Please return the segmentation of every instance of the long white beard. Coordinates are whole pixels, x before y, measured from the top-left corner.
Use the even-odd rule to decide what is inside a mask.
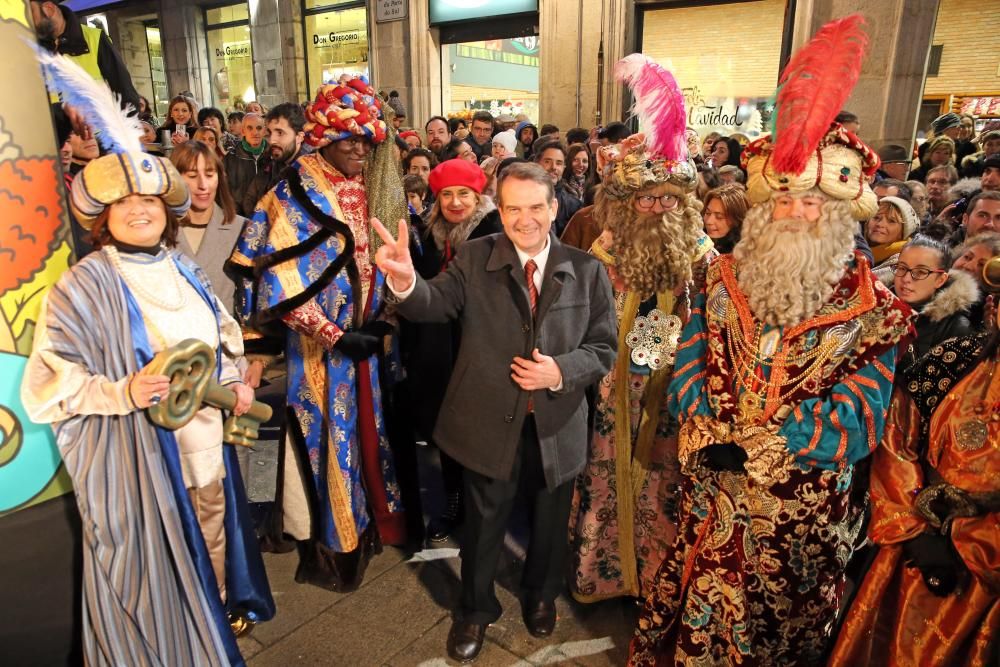
[[[741,239],[733,251],[738,265],[738,282],[756,318],[774,326],[792,326],[815,316],[831,296],[835,287],[843,277],[854,248],[854,231],[857,226],[850,215],[847,203],[835,200],[824,203],[821,219],[814,223],[804,223],[788,220],[772,220],[773,203],[766,202],[751,209],[744,222]]]

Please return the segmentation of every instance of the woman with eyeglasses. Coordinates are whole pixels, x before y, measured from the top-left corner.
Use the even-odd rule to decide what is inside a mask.
[[[969,334],[972,329],[968,315],[970,308],[979,300],[979,288],[975,279],[966,272],[952,268],[952,259],[948,248],[944,243],[918,234],[910,240],[900,253],[894,271],[893,290],[900,299],[912,307],[917,315],[915,324],[917,334],[900,363],[904,369],[945,340]]]

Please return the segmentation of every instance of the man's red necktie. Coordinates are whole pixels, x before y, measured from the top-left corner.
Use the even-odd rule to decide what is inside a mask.
[[[534,281],[534,275],[537,270],[537,266],[534,260],[529,259],[524,266],[532,316],[535,316],[537,311],[538,291]]]
[[[525,273],[532,316],[534,318],[537,312],[538,291],[534,281],[534,276],[537,269],[537,265],[534,260],[529,259],[525,264]],[[527,408],[527,412],[530,414],[534,412],[533,399],[529,393]]]

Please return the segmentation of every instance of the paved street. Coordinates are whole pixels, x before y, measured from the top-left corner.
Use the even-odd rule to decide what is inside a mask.
[[[274,620],[260,625],[239,644],[251,667],[295,665],[419,665],[427,667],[455,664],[446,658],[445,644],[458,594],[458,567],[457,548],[426,550],[407,561],[400,550],[387,548],[369,567],[363,586],[354,593],[338,594],[295,582],[296,553],[264,555],[278,611]],[[560,664],[597,666],[622,665],[635,616],[628,602],[614,601],[583,606],[562,596],[557,604],[559,618],[554,636],[544,641],[529,636],[521,620],[519,602],[511,590],[519,577],[519,565],[510,553],[504,559],[498,595],[505,609],[503,617],[487,630],[487,641],[476,665],[495,667]]]
[[[389,547],[371,561],[362,586],[354,593],[340,594],[294,582],[297,553],[263,555],[278,611],[274,619],[257,627],[250,636],[240,640],[240,647],[250,667],[298,665],[405,666],[440,667],[454,663],[446,658],[446,639],[459,595],[459,564],[457,544],[449,541],[433,549],[426,549],[407,561],[402,551]],[[543,641],[529,635],[523,624],[517,595],[525,531],[514,518],[498,576],[498,596],[505,609],[502,618],[488,629],[486,642],[476,666],[503,667],[556,664],[598,666],[623,665],[636,614],[631,601],[619,600],[584,606],[562,595],[557,602],[558,622],[553,636]],[[436,481],[437,458],[432,448],[420,447],[419,452],[421,479]],[[424,488],[425,508],[435,509],[441,504],[431,488]]]

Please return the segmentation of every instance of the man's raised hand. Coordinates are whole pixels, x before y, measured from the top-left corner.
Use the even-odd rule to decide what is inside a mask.
[[[383,244],[376,253],[375,261],[379,269],[391,280],[390,288],[397,293],[407,292],[415,278],[415,272],[409,250],[409,237],[407,223],[403,220],[399,220],[398,238],[394,239],[391,234],[377,218],[371,218],[371,224],[382,239]]]

